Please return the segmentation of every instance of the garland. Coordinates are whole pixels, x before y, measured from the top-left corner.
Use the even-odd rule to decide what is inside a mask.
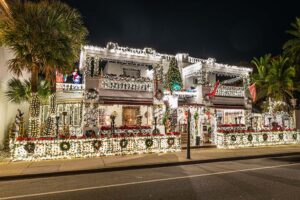
[[[153,146],[153,139],[146,139],[145,142],[146,147],[149,148]]]
[[[169,146],[173,146],[175,142],[175,139],[173,138],[168,138],[167,142]]]
[[[65,141],[66,142],[61,142],[60,145],[60,150],[64,151],[68,151],[70,148],[70,143]]]
[[[96,140],[95,140],[92,142],[92,146],[95,148],[93,149],[99,150],[102,145],[102,141]]]
[[[128,140],[124,139],[123,138],[120,142],[121,149],[122,148],[126,148],[128,144]]]
[[[35,148],[35,144],[31,142],[29,142],[25,144],[24,147],[24,148],[27,152],[28,153],[34,153]]]

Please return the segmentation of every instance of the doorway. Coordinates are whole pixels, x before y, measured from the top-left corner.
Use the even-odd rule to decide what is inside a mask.
[[[137,124],[137,118],[140,112],[140,108],[137,106],[127,106],[123,107],[123,113],[122,111],[123,117],[123,125],[132,126]]]

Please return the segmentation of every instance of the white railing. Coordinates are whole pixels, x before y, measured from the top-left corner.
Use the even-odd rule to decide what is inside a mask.
[[[172,95],[173,94],[174,95],[176,95],[183,98],[188,97],[197,97],[197,91],[173,91]],[[171,95],[171,91],[170,93],[170,91],[165,91],[164,94],[167,95]]]
[[[104,78],[102,78],[101,85],[103,89],[120,90],[140,91],[146,91],[150,92],[154,90],[153,89],[152,81],[144,81],[144,82],[132,80],[119,80]]]
[[[216,93],[216,96],[225,96],[240,97],[244,97],[245,92],[243,87],[226,86],[219,86]],[[215,88],[211,87],[211,91]]]
[[[56,83],[56,87],[57,91],[68,91],[83,90],[85,89],[85,85],[83,84],[79,84],[63,83]]]

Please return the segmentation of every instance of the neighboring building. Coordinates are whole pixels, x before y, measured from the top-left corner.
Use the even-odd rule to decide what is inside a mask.
[[[7,84],[8,80],[12,78],[13,76],[8,70],[8,61],[13,58],[13,55],[11,51],[7,48],[1,47],[0,50],[0,149],[2,149],[4,140],[8,133],[9,127],[14,122],[16,114],[17,114],[17,109],[21,109],[23,111],[27,114],[28,112],[28,104],[26,103],[20,105],[14,104],[8,101],[5,95],[5,91],[7,87]],[[25,72],[21,78],[27,78],[29,75]]]

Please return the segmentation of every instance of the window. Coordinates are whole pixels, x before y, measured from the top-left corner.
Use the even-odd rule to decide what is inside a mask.
[[[140,76],[140,70],[134,69],[124,68],[123,71],[123,75],[130,77],[139,78]]]
[[[193,78],[193,84],[196,84],[194,85],[198,84],[198,79],[197,78]]]

